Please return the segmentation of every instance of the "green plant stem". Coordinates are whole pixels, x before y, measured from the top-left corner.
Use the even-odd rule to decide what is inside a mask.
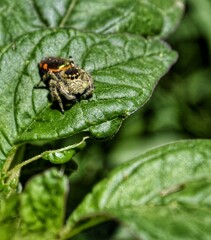
[[[37,160],[43,156],[40,154],[38,155],[33,157],[17,165],[7,173],[7,176],[11,176],[9,178],[14,175],[14,173],[18,172],[22,167],[32,162]]]
[[[3,167],[2,172],[5,172],[6,173],[10,167],[13,161],[15,155],[19,146],[20,145],[15,145],[12,149]]]
[[[59,27],[64,27],[73,10],[77,1],[78,0],[72,0],[72,1],[65,15],[64,16],[64,17],[61,22],[60,21]]]
[[[2,172],[4,173],[2,180],[2,183],[8,186],[7,189],[8,187],[7,197],[9,197],[13,191],[17,187],[18,183],[18,181],[20,173],[22,167],[42,157],[41,154],[31,158],[25,161],[18,164],[10,170],[8,172],[6,171],[5,170],[9,170],[8,169],[11,165],[13,159],[16,152],[14,152],[13,155],[11,153],[11,157],[9,159],[10,164],[7,164],[7,167],[4,167],[4,170],[6,172]]]
[[[64,227],[60,234],[60,238],[61,240],[65,240],[70,238],[76,235],[84,230],[92,227],[106,221],[108,219],[105,217],[100,217],[96,219],[92,219],[88,221],[87,222],[80,225],[81,226],[76,227],[72,230],[71,230],[68,225],[68,227]]]

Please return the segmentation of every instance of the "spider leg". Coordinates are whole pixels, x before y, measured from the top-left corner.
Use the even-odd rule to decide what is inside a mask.
[[[91,97],[93,93],[94,88],[93,83],[93,81],[91,77],[88,73],[83,70],[80,70],[80,74],[82,79],[83,79],[84,85],[84,90],[85,91],[81,92],[80,93],[84,99]]]
[[[58,103],[62,112],[63,113],[64,113],[64,109],[62,101],[60,97],[59,92],[60,92],[58,88],[58,82],[53,79],[52,78],[49,82],[49,88],[51,95]]]
[[[50,70],[46,76],[46,79],[49,78],[52,80],[57,81],[55,82],[60,82],[61,80],[56,74],[51,71]]]
[[[41,79],[35,86],[35,88],[39,88],[41,85],[43,81]]]
[[[72,101],[70,100],[74,100],[76,99],[75,95],[71,94],[66,83],[62,81],[57,85],[57,86],[59,93],[64,96],[67,100]]]

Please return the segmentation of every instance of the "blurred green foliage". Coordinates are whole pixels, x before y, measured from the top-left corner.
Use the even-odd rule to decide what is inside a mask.
[[[195,0],[190,0],[186,2],[186,7],[183,19],[175,32],[170,37],[168,41],[171,45],[179,54],[179,58],[176,64],[172,67],[170,72],[160,81],[148,103],[143,108],[136,112],[125,121],[117,135],[111,140],[107,142],[92,142],[79,156],[81,165],[79,170],[72,177],[73,188],[78,190],[78,183],[81,190],[78,196],[80,200],[91,187],[93,183],[104,177],[110,169],[131,158],[136,156],[150,148],[177,140],[186,139],[206,139],[211,138],[211,60],[211,30],[210,26],[211,18],[211,2],[208,0],[199,1]],[[88,177],[85,181],[83,176],[88,173]],[[75,190],[76,196],[79,191]],[[103,163],[99,159],[103,159]],[[102,229],[105,229],[103,224]]]

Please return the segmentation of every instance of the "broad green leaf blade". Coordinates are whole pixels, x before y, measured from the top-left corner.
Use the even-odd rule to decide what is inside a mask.
[[[184,5],[182,0],[162,0],[164,1],[150,0],[145,1],[139,0],[109,0],[101,1],[85,0],[83,1],[77,1],[73,10],[65,25],[73,27],[77,29],[93,31],[99,33],[124,32],[140,34],[144,36],[166,36],[174,30],[181,18],[182,12],[183,14]]]
[[[169,68],[176,60],[177,54],[170,49],[168,45],[158,40],[152,39],[147,40],[138,36],[132,36],[120,34],[102,35],[98,35],[71,30],[47,30],[45,31],[39,31],[32,34],[22,36],[16,42],[0,53],[1,58],[0,60],[1,68],[0,79],[1,83],[0,94],[0,108],[1,112],[0,123],[0,163],[4,162],[6,158],[11,157],[17,144],[35,140],[50,139],[57,139],[70,136],[83,131],[90,131],[94,137],[98,137],[103,138],[111,136],[117,131],[123,119],[128,116],[144,104],[149,98],[158,80],[167,72]],[[51,107],[51,103],[48,99],[48,89],[36,89],[35,86],[39,81],[40,77],[38,72],[37,63],[45,56],[54,56],[67,57],[72,55],[76,63],[92,75],[95,87],[94,96],[89,100],[83,100],[74,105],[63,114],[59,110]]]
[[[149,207],[144,206],[140,208],[129,209],[125,209],[122,211],[118,211],[114,210],[112,213],[116,218],[122,220],[123,223],[127,225],[136,237],[136,239],[153,239],[167,240],[170,239],[174,240],[185,239],[195,239],[200,240],[209,239],[211,233],[210,226],[211,222],[210,213],[211,215],[210,207],[202,207],[198,206],[188,207],[180,205],[176,206],[172,203],[172,205],[165,207],[161,206]],[[211,191],[210,187],[206,190]],[[211,182],[207,183],[210,185]]]
[[[20,209],[21,227],[23,232],[40,233],[40,235],[46,232],[54,239],[62,227],[65,215],[65,208],[64,204],[66,199],[69,183],[68,178],[60,173],[55,169],[52,169],[47,171],[43,174],[35,177],[29,182],[25,190],[21,195],[21,205]]]
[[[177,142],[149,151],[133,160],[126,163],[119,167],[110,174],[108,178],[96,185],[94,189],[74,212],[69,219],[63,233],[67,236],[77,232],[77,228],[83,229],[83,224],[88,225],[87,222],[79,223],[80,220],[88,219],[87,221],[100,221],[115,217],[121,222],[128,225],[141,239],[188,239],[184,236],[199,236],[202,231],[203,233],[199,239],[206,239],[210,233],[209,227],[211,220],[210,210],[211,200],[210,195],[211,147],[211,141],[201,140],[196,141],[185,141]],[[200,221],[203,222],[195,228]],[[181,233],[186,233],[182,238]],[[179,233],[181,238],[177,238]]]
[[[27,1],[21,0],[17,2],[8,0],[1,0],[0,7],[0,45],[2,45],[25,33],[34,31],[41,28],[58,27],[74,27],[74,28],[88,31],[108,33],[109,32],[122,32],[137,33],[146,36],[153,36],[157,35],[166,36],[174,30],[181,18],[184,6],[182,0],[162,0],[164,1],[149,0],[145,1],[137,0],[132,1],[128,0],[108,0],[104,1],[94,0],[64,0],[60,1],[54,0],[48,0],[44,1],[40,0],[34,1],[31,0]]]

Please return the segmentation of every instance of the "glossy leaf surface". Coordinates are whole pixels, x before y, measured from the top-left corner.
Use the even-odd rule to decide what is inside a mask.
[[[149,0],[145,1],[137,0],[132,1],[128,0],[108,0],[104,1],[94,0],[64,0],[60,1],[54,0],[48,0],[44,1],[40,0],[34,1],[30,0],[26,2],[22,0],[19,1],[1,0],[0,7],[0,45],[2,45],[9,41],[13,40],[24,33],[51,27],[72,27],[83,30],[101,33],[122,32],[137,33],[146,36],[165,36],[172,32],[178,24],[184,9],[183,0],[161,0],[163,1]]]
[[[70,235],[85,225],[89,225],[89,217],[91,222],[99,222],[114,218],[128,226],[135,234],[140,239],[188,239],[188,236],[193,236],[198,239],[208,239],[210,235],[210,227],[211,219],[209,216],[211,203],[210,192],[211,148],[211,141],[183,141],[171,144],[149,151],[133,160],[126,163],[116,169],[104,180],[96,186],[92,192],[85,199],[79,207],[75,211],[68,221],[65,232]],[[80,224],[80,219],[85,222]]]
[[[1,57],[0,62],[1,68],[0,79],[1,83],[0,96],[1,115],[0,122],[1,129],[0,130],[0,158],[2,163],[13,151],[17,144],[29,141],[55,139],[67,137],[83,131],[89,131],[94,137],[101,138],[106,138],[115,134],[118,130],[124,118],[128,116],[144,104],[149,98],[157,82],[168,70],[171,65],[175,62],[177,55],[164,43],[158,40],[147,40],[138,36],[131,36],[119,34],[105,35],[88,34],[73,30],[46,30],[23,36],[10,45],[0,53]],[[57,106],[51,106],[51,102],[48,98],[48,90],[35,88],[40,78],[37,66],[38,62],[45,56],[58,56],[67,57],[72,55],[76,63],[92,75],[95,87],[94,96],[89,100],[83,100],[73,105],[62,114]]]

